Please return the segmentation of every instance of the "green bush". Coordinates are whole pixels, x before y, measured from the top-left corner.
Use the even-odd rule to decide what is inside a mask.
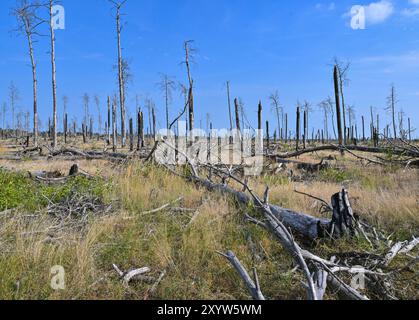
[[[321,170],[319,174],[321,179],[330,182],[340,183],[353,179],[353,175],[350,172],[334,168],[328,168],[330,169]]]
[[[28,211],[38,210],[44,207],[48,204],[48,199],[54,202],[59,202],[68,197],[74,192],[93,195],[103,200],[109,187],[102,179],[89,179],[85,177],[79,176],[69,179],[65,184],[59,185],[48,185],[34,181],[23,174],[19,173],[14,173],[6,171],[0,169],[0,211],[18,208]]]

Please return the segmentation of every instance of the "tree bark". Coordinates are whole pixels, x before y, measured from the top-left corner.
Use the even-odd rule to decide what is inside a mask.
[[[55,51],[55,34],[53,24],[53,0],[50,0],[49,4],[50,22],[50,32],[51,54],[52,76],[52,83],[53,105],[53,121],[52,134],[53,138],[52,147],[55,149],[57,146],[57,110],[56,87],[56,74]]]
[[[340,104],[339,87],[339,73],[338,68],[335,64],[334,71],[334,84],[335,90],[336,110],[337,123],[338,131],[338,135],[339,145],[344,145],[343,136],[342,120]]]

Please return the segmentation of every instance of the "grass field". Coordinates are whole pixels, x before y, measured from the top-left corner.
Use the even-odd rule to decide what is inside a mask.
[[[265,296],[270,299],[305,299],[305,290],[301,284],[304,279],[291,258],[270,233],[245,221],[244,214],[256,211],[252,206],[239,205],[229,196],[209,192],[158,166],[137,160],[119,164],[105,160],[77,161],[81,169],[96,177],[92,179],[80,177],[73,178],[62,184],[52,186],[29,178],[27,171],[58,171],[65,176],[74,161],[41,159],[24,161],[0,160],[0,257],[0,299],[249,299],[249,294],[233,268],[217,252],[234,251],[248,269],[256,266]],[[348,190],[355,212],[372,225],[399,240],[408,240],[419,234],[419,170],[397,167],[361,166],[357,159],[348,154],[320,153],[302,156],[299,160],[315,163],[322,157],[332,154],[338,158],[332,168],[313,173],[306,173],[290,165],[285,169],[274,172],[270,170],[248,182],[258,194],[263,194],[267,185],[271,188],[271,202],[286,208],[319,216],[319,202],[294,192],[296,190],[309,193],[330,202],[330,197],[344,187]],[[112,209],[104,214],[89,213],[82,219],[70,216],[59,220],[47,210],[52,203],[60,203],[79,194],[89,195],[105,206],[111,205]],[[354,239],[344,239],[337,242],[326,240],[304,244],[314,252],[329,257],[350,251],[366,252],[370,249],[365,241]],[[418,269],[413,266],[401,273],[396,282],[397,297],[403,299],[417,299],[419,282],[416,276]],[[152,269],[143,280],[127,285],[122,282],[113,265],[124,271],[145,267]],[[50,268],[59,264],[65,268],[65,290],[52,290]],[[393,268],[405,266],[406,260],[402,255],[394,260]],[[168,203],[173,203],[169,208],[153,213],[147,213]],[[365,294],[372,298],[381,299],[377,293],[366,290]],[[337,299],[335,292],[327,292],[326,299]],[[3,143],[0,152],[5,154],[8,150]],[[164,271],[164,278],[156,281]]]

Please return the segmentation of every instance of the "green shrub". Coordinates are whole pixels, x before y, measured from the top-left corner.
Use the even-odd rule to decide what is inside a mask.
[[[330,182],[340,183],[353,179],[353,174],[347,171],[345,171],[340,169],[332,168],[328,168],[330,169],[321,170],[319,174],[321,179]]]
[[[24,174],[0,170],[0,211],[18,208],[28,211],[38,210],[44,207],[48,204],[48,199],[54,202],[59,202],[69,196],[74,192],[86,194],[87,193],[91,194],[103,200],[109,187],[102,179],[89,179],[85,177],[79,176],[69,179],[65,184],[59,185],[48,185],[34,181]]]

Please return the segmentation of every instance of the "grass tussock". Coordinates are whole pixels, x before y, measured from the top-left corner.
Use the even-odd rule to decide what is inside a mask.
[[[300,284],[303,279],[300,273],[291,271],[295,266],[291,258],[268,232],[243,220],[244,212],[255,213],[252,207],[239,206],[229,197],[202,189],[160,168],[133,162],[123,167],[113,167],[106,163],[94,161],[84,161],[79,164],[85,171],[106,175],[106,180],[77,178],[64,185],[51,187],[33,182],[24,175],[0,170],[0,212],[7,208],[17,208],[14,212],[0,215],[0,272],[0,298],[5,299],[249,299],[249,294],[235,271],[217,252],[234,251],[250,272],[252,267],[257,268],[264,295],[270,299],[299,299],[305,297],[305,291]],[[250,181],[251,187],[262,196],[267,184],[271,188],[271,202],[290,209],[316,215],[319,208],[317,201],[295,193],[295,189],[315,195],[329,201],[331,196],[343,187],[348,188],[354,210],[372,224],[389,232],[397,231],[397,236],[408,238],[419,231],[417,171],[408,171],[371,167],[358,169],[353,162],[340,160],[343,169],[330,169],[300,182],[293,182],[286,173],[268,174]],[[57,221],[45,213],[46,198],[58,201],[74,190],[99,194],[105,201],[115,203],[115,209],[106,216],[91,216],[86,227],[81,230],[63,226],[57,233]],[[153,293],[151,289],[153,282],[140,281],[125,287],[113,268],[113,263],[125,271],[146,266],[151,268],[150,276],[156,278],[165,270],[166,275]],[[367,244],[357,240],[338,242],[323,241],[312,245],[311,250],[326,258],[353,250],[369,251]],[[66,173],[71,164],[63,161],[41,162],[20,162],[17,169],[24,171],[51,169]],[[51,266],[60,265],[65,269],[66,290],[56,291],[51,288]],[[410,282],[401,292],[402,297],[410,298],[416,295],[415,282]],[[178,199],[182,200],[159,212],[145,213]],[[330,291],[326,299],[337,298]],[[396,259],[395,263],[403,266],[404,261]]]

